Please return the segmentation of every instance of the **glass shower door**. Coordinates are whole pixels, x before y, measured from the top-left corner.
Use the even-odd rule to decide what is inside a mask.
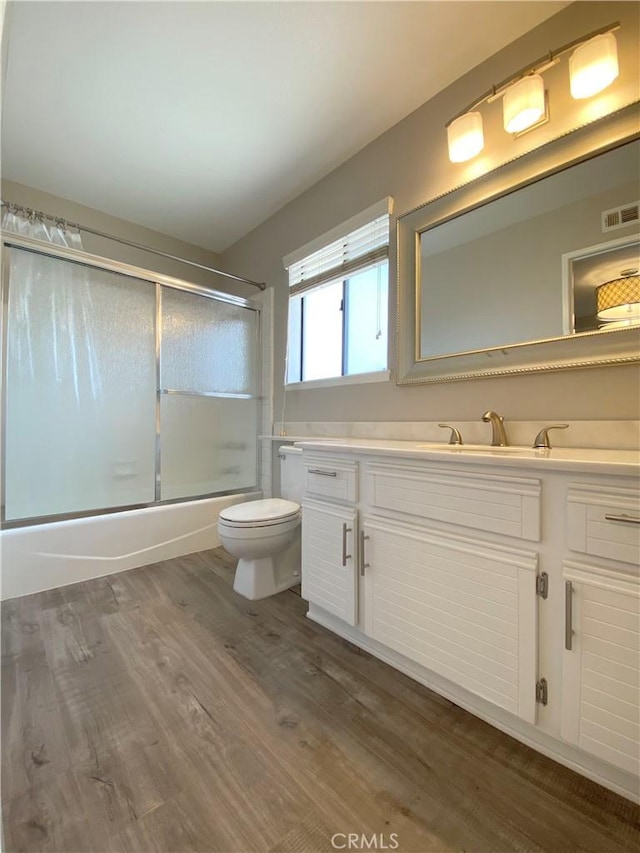
[[[5,468],[4,495],[6,520],[28,519],[153,502],[155,491],[155,434],[156,384],[155,351],[155,285],[139,279],[14,247],[10,249],[6,342],[5,431]]]
[[[257,487],[258,355],[259,311],[253,304],[217,293],[202,293],[186,282],[182,288],[139,276],[145,272],[131,268],[131,275],[96,264],[63,257],[66,250],[53,247],[50,253],[10,244],[6,256],[3,283],[5,297],[3,419],[4,435],[3,522],[15,525],[167,501],[250,490]]]
[[[160,496],[162,500],[254,489],[257,483],[257,432],[258,416],[257,371],[258,314],[255,309],[164,286],[161,295],[160,398]]]

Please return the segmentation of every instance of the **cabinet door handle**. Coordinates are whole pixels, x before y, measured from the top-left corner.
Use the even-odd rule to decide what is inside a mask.
[[[605,520],[611,521],[622,522],[632,524],[640,524],[640,517],[631,516],[623,513],[618,515],[614,514],[605,514]]]
[[[337,477],[337,471],[327,471],[320,469],[308,469],[308,474],[313,474],[330,477]]]
[[[370,539],[370,537],[364,533],[364,530],[360,530],[360,575],[364,576],[366,568],[369,568],[369,563],[365,562],[365,541]]]
[[[572,650],[572,640],[574,632],[572,626],[572,605],[573,587],[571,581],[565,581],[565,649]]]
[[[351,559],[352,555],[346,553],[347,545],[347,534],[352,532],[352,528],[348,527],[346,521],[342,526],[342,566],[346,567],[348,559]]]

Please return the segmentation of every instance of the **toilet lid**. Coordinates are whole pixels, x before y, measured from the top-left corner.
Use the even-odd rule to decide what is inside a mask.
[[[282,521],[289,517],[296,515],[301,507],[295,502],[282,499],[264,499],[236,504],[221,511],[219,515],[222,520],[237,523],[251,523],[273,521]]]

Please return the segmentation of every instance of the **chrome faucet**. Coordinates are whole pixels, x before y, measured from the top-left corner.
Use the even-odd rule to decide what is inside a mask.
[[[483,414],[482,421],[492,424],[492,436],[491,445],[504,447],[509,445],[504,425],[504,418],[493,411],[489,410]]]

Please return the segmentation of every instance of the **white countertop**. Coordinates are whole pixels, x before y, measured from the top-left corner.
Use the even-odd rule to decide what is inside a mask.
[[[355,453],[371,455],[390,455],[399,457],[473,464],[496,465],[521,468],[526,467],[576,471],[590,473],[640,476],[640,450],[616,450],[581,448],[559,448],[535,450],[529,447],[511,447],[503,448],[472,444],[458,446],[428,442],[382,439],[348,438],[315,438],[307,437],[295,440],[295,445],[305,450],[326,450],[335,453]]]

